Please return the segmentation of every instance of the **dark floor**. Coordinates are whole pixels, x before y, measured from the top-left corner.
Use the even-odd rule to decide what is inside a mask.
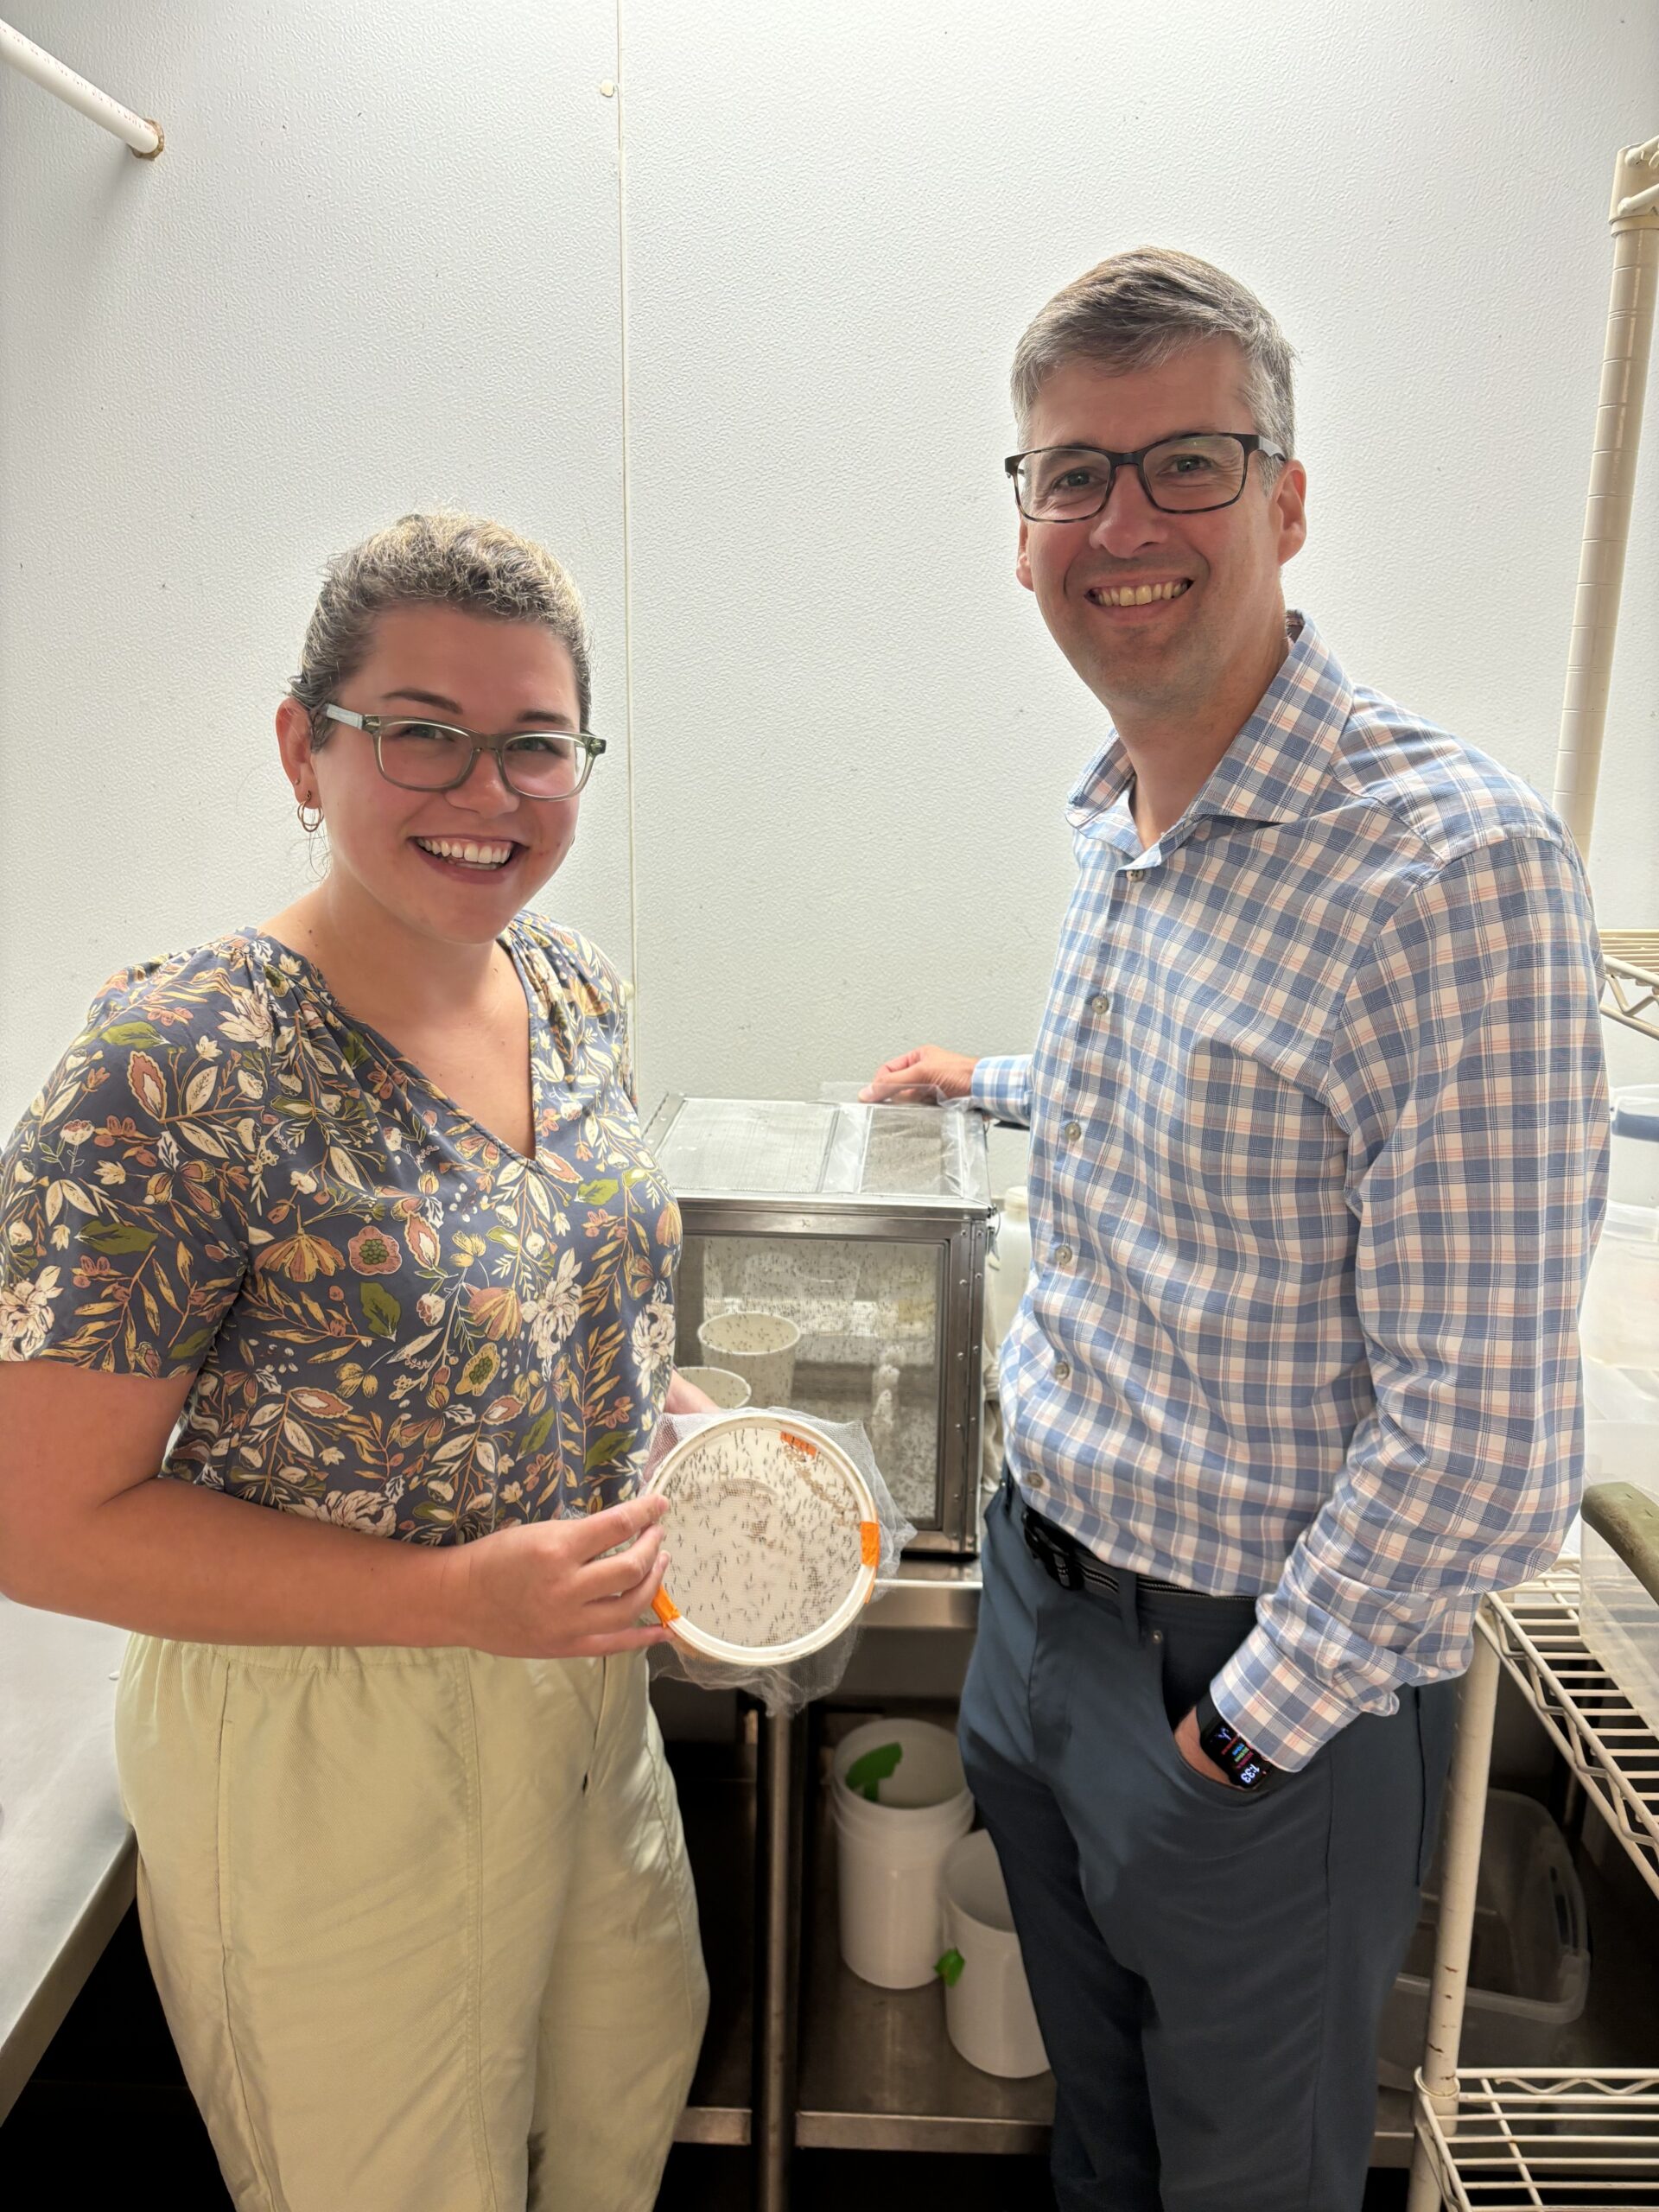
[[[1044,2158],[819,2151],[797,2153],[793,2171],[792,2212],[842,2212],[855,2204],[859,2212],[933,2212],[933,2208],[950,2207],[950,2212],[1053,2212]],[[671,2158],[658,2204],[663,2212],[747,2212],[751,2204],[745,2152],[677,2145]],[[1407,2175],[1378,2171],[1370,2176],[1363,2212],[1405,2212]]]
[[[0,2204],[21,2212],[93,2212],[111,2205],[165,2201],[169,2212],[232,2212],[202,2126],[184,2084],[130,1913],[0,2133]],[[793,2211],[918,2212],[918,2209],[949,2204],[951,2212],[1047,2212],[1052,2202],[1040,2158],[818,2151],[797,2153],[793,2175]],[[675,2212],[748,2212],[752,2201],[749,2154],[738,2150],[680,2145],[671,2153],[659,2202]],[[1363,2212],[1402,2212],[1405,2201],[1403,2174],[1374,2174]]]

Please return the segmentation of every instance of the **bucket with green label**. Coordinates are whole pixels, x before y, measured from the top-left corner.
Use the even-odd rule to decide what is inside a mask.
[[[899,1988],[922,1986],[931,1978],[941,1944],[940,1871],[947,1851],[971,1826],[974,1810],[954,1737],[944,1729],[914,1719],[888,1719],[863,1724],[836,1746],[830,1789],[836,1839],[840,1944],[842,1958],[855,1974],[876,1986]]]
[[[945,1989],[946,2029],[952,2044],[969,2063],[990,2074],[1010,2078],[1024,2078],[1045,2071],[1047,2062],[1031,1997],[999,1861],[989,1834],[982,1831],[965,1835],[950,1847],[943,1863],[941,1882],[944,1949],[935,1966]]]

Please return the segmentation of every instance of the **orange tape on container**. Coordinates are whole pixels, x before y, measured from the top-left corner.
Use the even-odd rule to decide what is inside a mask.
[[[878,1522],[872,1521],[862,1521],[860,1524],[861,1564],[873,1568],[879,1566],[880,1549],[880,1529]]]
[[[675,1605],[664,1589],[659,1588],[652,1602],[652,1608],[660,1622],[666,1627],[681,1617],[678,1610]]]

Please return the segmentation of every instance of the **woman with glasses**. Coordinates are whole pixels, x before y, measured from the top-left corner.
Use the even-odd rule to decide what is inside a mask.
[[[602,2212],[651,2206],[701,2039],[708,1998],[680,1821],[645,1692],[646,1617],[664,1571],[658,1505],[635,1495],[657,1414],[707,1404],[672,1375],[672,1282],[681,1226],[636,1121],[619,979],[590,942],[529,910],[569,849],[593,761],[587,632],[571,581],[544,550],[490,522],[410,515],[332,563],[276,730],[305,828],[327,827],[328,869],[317,887],[273,918],[114,976],[13,1137],[0,1166],[0,1539],[5,1588],[22,1602],[132,1627],[116,1719],[122,1791],[137,1837],[143,1930],[171,2028],[235,2202],[246,2212],[462,2212],[516,2204]]]

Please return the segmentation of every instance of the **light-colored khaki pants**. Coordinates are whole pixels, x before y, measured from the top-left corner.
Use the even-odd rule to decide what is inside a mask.
[[[676,1795],[647,1700],[644,1655],[566,1662],[497,1659],[466,1651],[209,1646],[137,1637],[130,1643],[118,1699],[117,1743],[122,1789],[139,1846],[138,1899],[145,1943],[174,2038],[239,2212],[650,2212],[697,2054],[709,2000]]]

